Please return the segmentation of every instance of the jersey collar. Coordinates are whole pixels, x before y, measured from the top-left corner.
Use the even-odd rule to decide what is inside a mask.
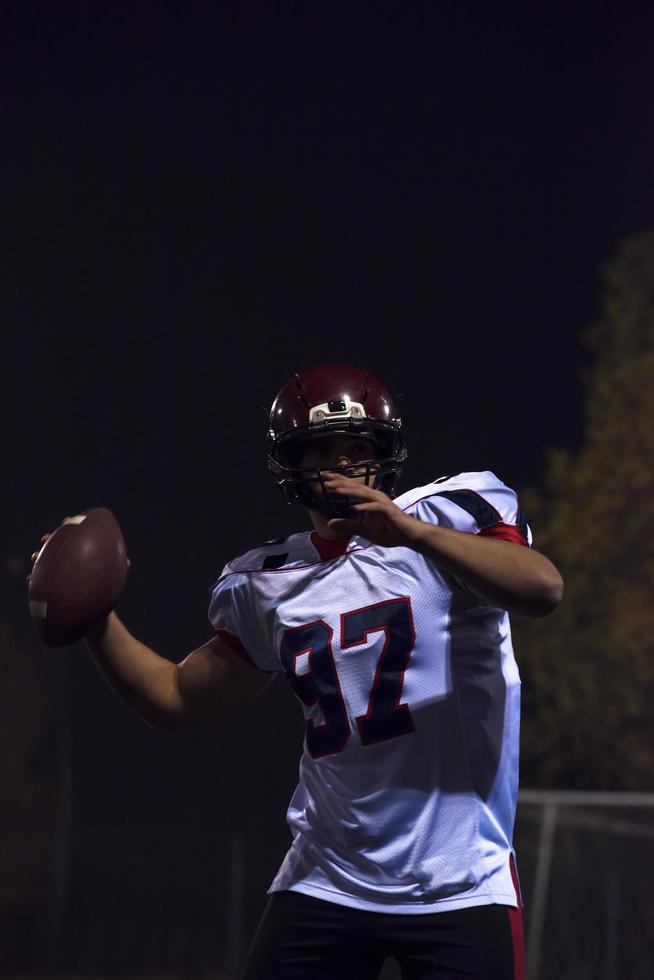
[[[326,561],[336,558],[346,553],[351,539],[349,536],[335,539],[326,539],[321,537],[315,529],[310,535],[311,542],[320,556],[321,560]]]

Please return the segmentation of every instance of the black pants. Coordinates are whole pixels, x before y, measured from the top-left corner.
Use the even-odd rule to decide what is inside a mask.
[[[275,893],[270,897],[252,944],[243,976],[244,980],[368,980],[376,980],[386,957],[393,957],[400,963],[403,980],[430,980],[474,978],[478,980],[523,980],[522,910],[499,905],[486,905],[435,913],[404,915],[370,912],[338,905],[298,893],[286,891]]]

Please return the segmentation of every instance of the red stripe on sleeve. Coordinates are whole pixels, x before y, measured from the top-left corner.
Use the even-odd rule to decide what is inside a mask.
[[[484,536],[508,541],[529,547],[529,543],[527,539],[517,526],[499,523],[479,531],[480,535]]]
[[[260,669],[247,652],[240,639],[232,633],[226,630],[220,629],[216,629],[214,633],[235,653],[242,659],[251,666],[256,669]]]

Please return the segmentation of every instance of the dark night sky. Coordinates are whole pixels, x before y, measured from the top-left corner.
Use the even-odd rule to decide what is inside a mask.
[[[347,360],[370,367],[401,397],[411,456],[403,488],[458,469],[492,469],[516,488],[539,481],[547,446],[577,447],[582,433],[581,328],[597,311],[596,269],[619,238],[654,221],[651,26],[612,5],[425,3],[138,3],[4,6],[2,29],[2,298],[5,443],[4,513],[10,518],[3,548],[11,570],[64,515],[101,503],[113,509],[124,528],[134,566],[119,611],[138,637],[175,660],[208,638],[208,589],[227,559],[264,539],[306,526],[303,514],[286,508],[266,475],[263,410],[291,372],[319,360]],[[291,697],[279,691],[234,725],[165,742],[120,708],[80,651],[69,655],[81,820],[121,804],[133,815],[161,807],[189,814],[225,786],[246,794],[261,759],[283,756],[286,767],[270,799],[282,812],[299,752],[297,715],[283,728]],[[217,779],[225,733],[248,746]],[[12,585],[22,612],[24,567]],[[269,728],[281,729],[280,747],[268,746]]]

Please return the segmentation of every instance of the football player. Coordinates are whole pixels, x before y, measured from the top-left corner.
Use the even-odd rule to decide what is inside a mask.
[[[214,637],[176,666],[134,639],[114,613],[86,640],[106,677],[131,705],[152,722],[172,728],[210,717],[263,692],[277,674],[285,674],[301,704],[306,724],[298,786],[287,811],[293,842],[269,890],[270,896],[245,966],[245,979],[375,980],[387,956],[398,960],[404,980],[475,977],[487,980],[514,980],[523,976],[521,901],[512,841],[518,782],[520,680],[511,644],[509,611],[542,617],[562,600],[563,582],[555,566],[536,549],[515,493],[490,471],[442,476],[396,497],[396,484],[407,452],[395,402],[376,376],[350,365],[322,364],[296,374],[279,391],[270,413],[268,466],[286,501],[306,509],[314,528],[258,547],[229,562],[213,588],[209,611]]]

